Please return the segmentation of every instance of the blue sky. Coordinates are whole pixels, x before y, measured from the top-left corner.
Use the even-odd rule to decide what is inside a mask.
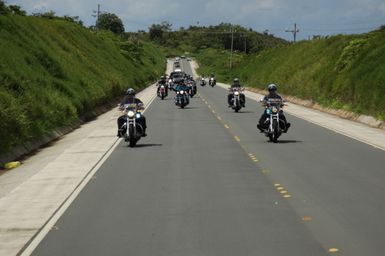
[[[97,5],[101,3],[101,11],[116,13],[123,21],[127,31],[147,30],[151,24],[169,21],[175,29],[197,24],[204,25],[215,25],[221,22],[227,22],[253,28],[257,31],[263,31],[267,29],[274,35],[290,40],[292,39],[292,34],[284,31],[292,28],[296,22],[300,30],[297,36],[298,40],[305,39],[313,35],[323,35],[361,33],[369,31],[385,24],[385,0],[235,0],[231,1],[221,0],[179,0],[101,0],[97,1],[87,0],[7,0],[7,4],[18,4],[29,13],[53,10],[59,15],[80,16],[87,26],[95,23],[92,11],[97,9]]]

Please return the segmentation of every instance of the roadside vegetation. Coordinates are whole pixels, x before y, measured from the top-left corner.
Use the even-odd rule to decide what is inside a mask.
[[[30,140],[38,138],[59,128],[74,124],[81,118],[90,114],[97,107],[110,102],[119,95],[123,95],[129,85],[137,89],[147,86],[149,82],[155,81],[165,70],[165,56],[156,46],[151,43],[128,38],[123,35],[116,35],[109,31],[96,31],[83,27],[81,22],[75,17],[56,17],[52,14],[27,16],[20,8],[7,6],[0,1],[0,127],[0,155],[9,151],[12,147],[26,143]]]
[[[293,44],[268,34],[260,33],[240,26],[224,23],[217,26],[203,27],[192,26],[175,31],[171,30],[171,24],[167,22],[151,25],[148,33],[139,33],[135,36],[158,43],[169,57],[184,55],[195,57],[199,64],[198,73],[205,75],[214,74],[219,81],[230,83],[235,77],[239,77],[244,85],[261,89],[266,89],[267,84],[276,83],[279,87],[279,91],[284,94],[314,101],[326,107],[345,110],[373,116],[381,120],[385,120],[385,26],[375,31],[360,35],[339,35],[327,37],[316,37],[312,40],[298,42]],[[233,53],[230,55],[231,43],[231,31],[233,31]]]
[[[229,53],[222,50],[212,49],[203,50],[196,55],[200,66],[199,72],[204,74],[215,73],[221,81],[230,82],[236,75],[247,86],[263,89],[270,83],[276,83],[281,93],[317,102],[326,107],[351,111],[361,114],[371,115],[381,120],[385,120],[385,26],[383,28],[366,34],[358,35],[340,35],[308,41],[302,41],[297,43],[266,50],[256,54],[242,55],[236,52],[233,56],[233,70],[229,69]]]

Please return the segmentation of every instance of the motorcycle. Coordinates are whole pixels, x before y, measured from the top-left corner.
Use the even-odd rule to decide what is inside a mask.
[[[214,77],[211,77],[209,80],[209,84],[212,88],[213,87],[216,85],[216,81]]]
[[[245,89],[241,88],[232,88],[231,90],[230,88],[230,93],[234,94],[233,95],[231,105],[232,109],[236,112],[240,112],[239,111],[242,107],[241,97],[242,91]]]
[[[187,91],[181,90],[176,92],[175,102],[176,106],[180,106],[182,109],[189,104],[189,96]]]
[[[158,97],[159,97],[163,100],[166,96],[167,98],[168,92],[167,94],[167,89],[165,85],[160,85],[159,89],[158,90]]]
[[[127,143],[128,142],[130,147],[134,147],[144,133],[144,130],[141,124],[136,121],[142,117],[142,115],[141,110],[145,110],[144,109],[143,105],[131,104],[125,104],[124,106],[120,106],[121,109],[123,109],[126,120],[120,130],[122,131],[121,134]]]
[[[202,87],[206,85],[206,82],[204,78],[203,77],[200,81],[200,84]]]
[[[270,99],[265,102],[265,111],[268,116],[265,121],[264,123],[264,127],[266,127],[265,131],[264,132],[267,137],[268,137],[270,142],[278,143],[277,142],[278,138],[279,138],[285,129],[286,125],[284,121],[283,120],[279,118],[279,115],[282,110],[282,108],[285,104],[284,103],[281,99]],[[263,102],[263,98],[259,101]]]
[[[192,81],[192,82],[189,83],[189,89],[190,87],[189,94],[192,99],[193,97],[197,92],[197,88],[195,84],[196,83]]]

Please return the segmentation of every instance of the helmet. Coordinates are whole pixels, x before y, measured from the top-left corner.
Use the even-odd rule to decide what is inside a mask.
[[[232,81],[235,83],[239,83],[239,79],[237,78],[236,78]]]
[[[160,79],[163,79],[161,80],[165,79],[165,76],[161,76]]]
[[[269,92],[274,91],[278,90],[277,89],[277,86],[275,84],[271,84],[269,85],[268,86],[268,90]]]
[[[127,95],[135,95],[135,90],[132,88],[128,88],[128,90],[126,92]]]

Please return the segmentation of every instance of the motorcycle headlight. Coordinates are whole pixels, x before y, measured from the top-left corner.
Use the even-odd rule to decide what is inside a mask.
[[[180,91],[180,94],[184,94],[185,92],[184,91]]]
[[[238,96],[240,94],[238,93],[240,92],[236,91],[233,93]]]
[[[133,118],[135,116],[135,112],[133,111],[128,111],[128,113],[127,114],[129,118]]]
[[[273,113],[277,113],[278,111],[279,110],[275,107],[272,107],[272,111]]]
[[[136,117],[138,120],[141,116],[141,114],[140,113],[136,113]]]

